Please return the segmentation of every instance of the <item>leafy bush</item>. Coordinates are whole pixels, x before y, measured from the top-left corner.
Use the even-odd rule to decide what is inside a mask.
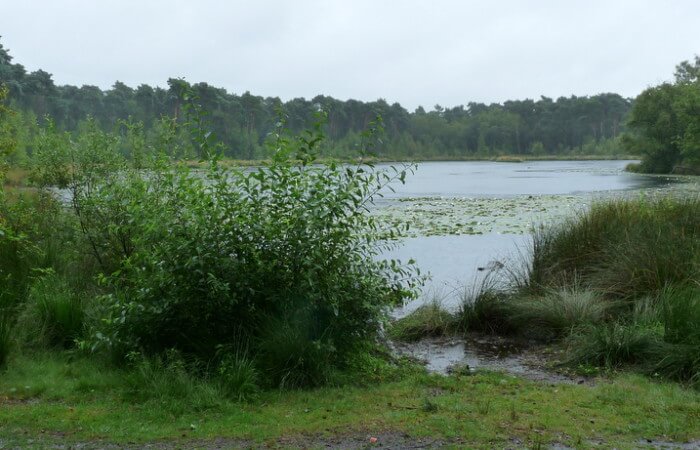
[[[17,196],[3,203],[0,199],[0,277],[0,307],[5,306],[15,310],[26,301],[32,284],[45,270],[50,269],[67,276],[71,276],[71,281],[90,282],[91,268],[82,261],[81,247],[78,241],[78,233],[70,215],[63,210],[57,200],[45,193],[31,193]]]
[[[55,154],[38,150],[37,180],[65,180],[84,238],[103,271],[102,282],[108,292],[100,308],[105,313],[88,343],[94,349],[105,346],[122,356],[133,350],[154,356],[173,349],[202,361],[214,361],[221,346],[234,348],[241,339],[249,342],[252,359],[262,367],[261,374],[274,383],[304,385],[323,383],[328,369],[343,366],[357,349],[374,338],[390,306],[412,294],[417,281],[409,267],[377,258],[388,244],[382,239],[396,235],[400,230],[384,227],[368,212],[374,199],[391,181],[403,181],[407,168],[385,171],[366,165],[315,164],[317,149],[323,138],[319,127],[294,138],[279,130],[270,141],[272,163],[250,170],[223,167],[215,157],[207,159],[208,168],[198,171],[170,160],[164,151],[153,150],[136,164],[111,156],[99,164],[100,155],[112,154],[115,141],[88,123],[86,135]],[[208,136],[195,126],[193,137],[202,156],[213,155],[217,148],[208,144]]]
[[[28,208],[25,208],[23,202],[11,204],[5,203],[0,199],[0,309],[12,309],[25,301],[31,282],[32,271],[38,258],[39,249],[33,244],[28,235],[33,226]]]

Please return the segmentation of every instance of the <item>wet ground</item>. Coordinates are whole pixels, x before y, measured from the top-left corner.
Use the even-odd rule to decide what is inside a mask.
[[[407,356],[423,363],[429,372],[444,374],[456,372],[475,372],[480,370],[499,371],[531,380],[553,383],[568,383],[589,384],[594,382],[589,378],[560,373],[551,368],[553,359],[557,357],[556,350],[527,341],[519,341],[501,337],[474,334],[466,337],[447,337],[427,338],[411,343],[392,343],[398,355]]]

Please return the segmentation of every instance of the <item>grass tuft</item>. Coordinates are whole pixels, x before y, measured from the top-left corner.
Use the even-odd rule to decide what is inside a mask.
[[[3,368],[6,364],[10,354],[13,342],[12,337],[12,323],[8,316],[0,310],[0,368]]]
[[[320,386],[332,380],[332,359],[335,353],[335,348],[331,343],[323,339],[323,333],[313,335],[313,328],[310,323],[310,318],[301,316],[295,318],[281,319],[269,319],[263,330],[262,335],[259,339],[257,359],[261,372],[266,378],[269,385],[281,388],[300,388]]]
[[[543,295],[534,297],[530,296],[514,299],[512,305],[512,311],[510,319],[517,324],[518,329],[534,337],[549,339],[563,336],[570,333],[575,327],[586,324],[596,324],[604,320],[611,303],[595,292],[574,286],[569,288],[547,289]]]
[[[700,250],[700,198],[688,199],[666,198],[653,199],[641,198],[636,200],[615,200],[594,204],[589,211],[580,213],[566,222],[535,232],[530,261],[518,271],[505,270],[508,280],[504,287],[489,285],[464,304],[460,316],[463,329],[519,334],[532,338],[565,340],[570,349],[569,364],[589,368],[602,367],[610,369],[628,367],[700,386]]]
[[[668,284],[684,284],[700,278],[700,199],[641,199],[637,200],[616,200],[594,204],[590,210],[558,226],[537,232],[534,241],[529,287],[534,290],[581,282],[586,286],[616,298],[631,299],[660,293]]]
[[[131,365],[125,379],[127,388],[127,399],[139,402],[150,402],[166,407],[171,414],[180,415],[193,411],[202,411],[216,409],[224,396],[218,384],[195,376],[196,369],[190,368],[177,352],[173,351],[151,358],[135,353],[129,355]]]
[[[620,368],[624,366],[647,366],[650,361],[658,361],[665,349],[662,339],[661,330],[639,325],[632,323],[613,322],[583,327],[572,334],[568,341],[571,356],[568,361],[571,365],[594,365],[611,369]]]
[[[512,316],[513,307],[510,296],[507,292],[502,292],[490,287],[482,287],[478,292],[472,293],[465,293],[458,314],[458,326],[460,330],[465,332],[472,331],[503,334],[510,334],[517,331]]]
[[[234,351],[226,353],[218,368],[217,375],[221,386],[229,398],[240,400],[247,400],[252,398],[259,392],[259,373],[252,358],[248,354],[247,348],[239,348]]]
[[[444,308],[438,299],[433,299],[432,301],[423,305],[410,314],[392,323],[388,329],[388,334],[391,339],[399,341],[410,342],[417,341],[426,337],[436,337],[449,335],[457,331],[457,321],[456,317]]]
[[[73,292],[64,279],[52,272],[35,281],[30,289],[27,302],[18,322],[19,333],[27,344],[36,344],[50,347],[71,348],[83,334],[86,319],[83,299]]]

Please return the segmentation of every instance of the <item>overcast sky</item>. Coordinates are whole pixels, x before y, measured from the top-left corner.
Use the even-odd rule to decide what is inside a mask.
[[[288,0],[217,1],[213,0],[0,0],[0,41],[27,70],[43,69],[53,74],[56,84],[92,84],[108,89],[116,79],[134,87],[142,83],[165,86],[168,77],[182,77],[192,82],[204,81],[239,94],[247,90],[254,94],[288,99],[323,94],[342,99],[375,100],[380,97],[408,108],[457,105],[475,101],[490,103],[513,99],[583,95],[612,92],[633,98],[646,87],[671,79],[676,64],[700,52],[700,0],[589,0],[585,1],[467,0]]]

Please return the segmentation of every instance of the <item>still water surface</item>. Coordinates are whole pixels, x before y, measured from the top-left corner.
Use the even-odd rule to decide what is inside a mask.
[[[567,194],[643,188],[658,185],[659,177],[624,172],[625,165],[635,161],[541,161],[517,163],[479,161],[477,162],[423,162],[418,165],[418,169],[413,175],[408,177],[405,185],[395,184],[396,193],[387,193],[386,198],[409,197],[507,197],[523,195]]]
[[[479,209],[479,223],[489,223],[490,216],[503,218],[505,209],[510,208],[510,202],[533,202],[534,206],[526,219],[521,212],[512,213],[507,220],[513,221],[513,229],[501,226],[496,233],[490,229],[484,233],[435,235],[424,228],[419,235],[404,239],[401,247],[386,254],[387,257],[403,260],[415,259],[422,272],[429,272],[432,277],[424,288],[421,298],[395,311],[397,316],[405,315],[435,296],[440,297],[448,308],[458,308],[460,295],[478,285],[495,261],[503,262],[514,269],[528,253],[531,241],[530,233],[521,231],[542,224],[551,223],[586,207],[595,199],[623,195],[667,185],[670,181],[664,178],[624,172],[624,167],[632,161],[539,161],[519,163],[484,162],[432,162],[420,163],[415,174],[407,177],[405,185],[394,185],[396,192],[387,194],[377,207],[409,212],[417,204],[425,204],[427,200],[437,207],[433,210],[423,210],[422,214],[430,215],[432,211],[441,216],[428,220],[428,224],[445,220],[446,211],[450,212],[449,221],[471,221],[474,211],[467,208],[459,209],[459,205],[469,205],[472,201],[494,206]],[[518,228],[517,223],[527,220],[527,227]],[[404,217],[409,220],[416,217],[408,214]],[[556,209],[559,214],[551,214]]]

